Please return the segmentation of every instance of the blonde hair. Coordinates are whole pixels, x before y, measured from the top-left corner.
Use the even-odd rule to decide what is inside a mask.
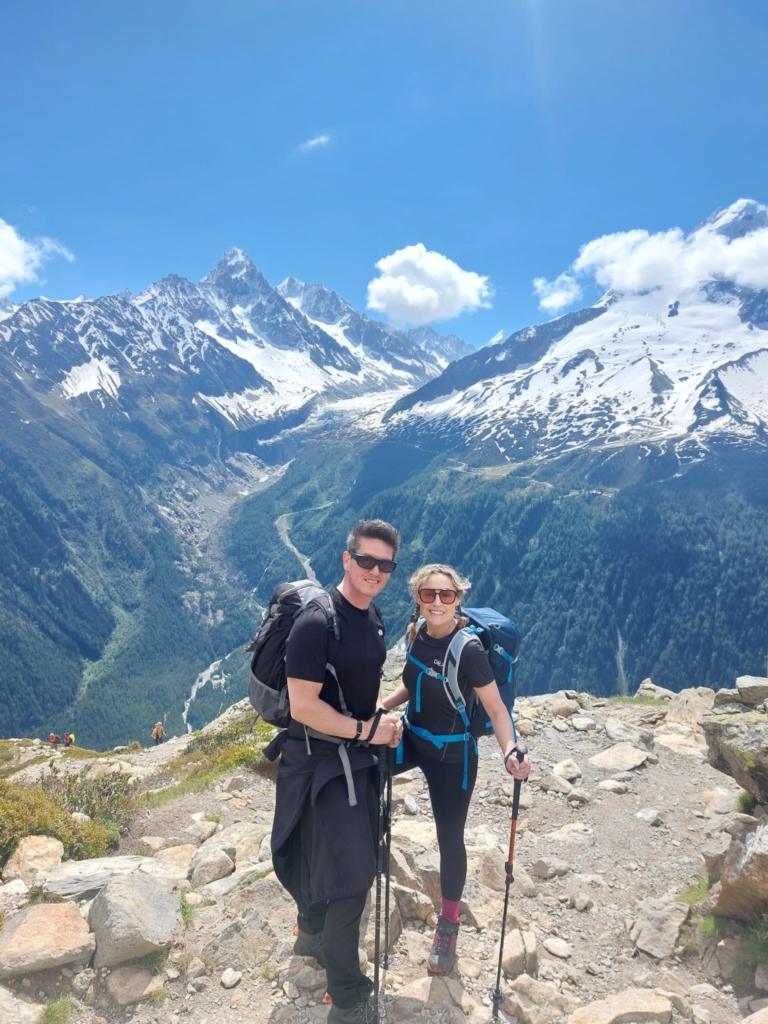
[[[445,564],[433,563],[420,567],[408,580],[410,593],[416,602],[416,607],[407,629],[410,644],[415,640],[417,631],[417,623],[420,616],[418,593],[422,585],[430,576],[439,574],[446,576],[451,580],[452,588],[456,590],[459,604],[457,610],[461,613],[461,600],[471,587],[471,583],[469,579],[463,576],[453,567]],[[460,627],[464,627],[470,621],[465,617],[460,615],[457,621]]]

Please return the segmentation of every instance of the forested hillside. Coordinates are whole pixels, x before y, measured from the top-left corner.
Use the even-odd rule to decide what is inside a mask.
[[[280,542],[272,524],[279,513],[293,510],[291,540],[306,555],[324,585],[337,583],[346,530],[358,517],[379,516],[393,521],[404,535],[399,568],[380,599],[391,643],[400,634],[413,608],[405,587],[409,573],[425,561],[447,561],[461,568],[474,582],[468,604],[491,605],[512,615],[524,635],[518,684],[524,692],[537,693],[574,685],[604,695],[635,687],[647,675],[662,686],[730,685],[736,673],[763,672],[768,645],[768,502],[759,482],[766,470],[756,457],[750,474],[742,464],[729,475],[727,453],[719,467],[695,469],[665,482],[634,482],[622,487],[601,485],[597,473],[586,486],[580,470],[578,486],[567,471],[540,480],[519,470],[477,469],[438,459],[408,478],[371,496],[370,481],[408,474],[399,458],[387,461],[381,448],[362,453],[350,448],[328,447],[323,458],[317,448],[300,455],[280,482],[269,491],[245,501],[229,530],[228,551],[232,562],[264,599],[277,581],[304,575],[301,566]]]

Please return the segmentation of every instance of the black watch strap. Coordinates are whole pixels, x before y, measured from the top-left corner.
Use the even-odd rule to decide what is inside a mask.
[[[362,734],[363,724],[363,720],[357,720],[356,726],[356,730],[355,739],[358,740]]]

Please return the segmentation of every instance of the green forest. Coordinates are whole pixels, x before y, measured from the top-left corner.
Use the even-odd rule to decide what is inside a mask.
[[[603,695],[634,690],[644,677],[675,690],[691,685],[728,686],[739,673],[764,673],[768,648],[768,503],[747,475],[694,470],[665,482],[638,482],[622,488],[601,486],[570,471],[539,480],[526,468],[471,468],[438,457],[422,467],[405,467],[395,451],[388,466],[384,452],[332,445],[301,453],[277,486],[244,502],[228,530],[227,553],[245,583],[266,601],[276,582],[304,575],[299,562],[280,542],[273,524],[279,513],[292,510],[291,541],[307,556],[324,586],[337,583],[346,532],[358,518],[381,516],[399,527],[403,540],[398,569],[380,599],[391,645],[400,635],[413,608],[407,592],[407,576],[424,562],[450,562],[471,578],[473,586],[466,604],[489,605],[512,616],[523,635],[518,681],[519,692],[537,693],[572,687]],[[372,494],[372,479],[392,484]]]

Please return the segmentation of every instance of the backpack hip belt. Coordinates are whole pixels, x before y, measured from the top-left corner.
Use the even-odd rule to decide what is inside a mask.
[[[465,710],[462,716],[466,719],[465,730],[462,734],[436,735],[421,727],[413,725],[408,718],[408,707],[407,705],[402,718],[404,728],[409,730],[419,737],[431,743],[439,750],[449,743],[464,742],[464,769],[462,785],[462,789],[466,791],[468,784],[469,742],[473,744],[475,756],[479,754],[477,742],[468,729],[468,721]],[[396,764],[401,765],[404,759],[404,740],[402,737],[396,752]]]

